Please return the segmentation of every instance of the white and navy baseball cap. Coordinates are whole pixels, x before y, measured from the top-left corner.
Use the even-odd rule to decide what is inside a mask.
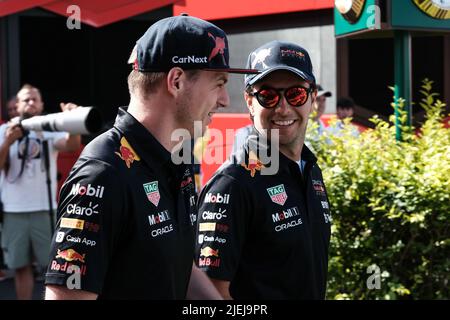
[[[313,73],[313,69],[309,54],[305,49],[291,42],[271,41],[251,52],[248,58],[246,67],[250,69],[256,69],[261,72],[258,74],[247,74],[245,77],[245,83],[246,87],[252,85],[274,71],[281,70],[285,70],[290,71],[297,75],[309,83],[315,84],[316,81]]]
[[[331,97],[332,95],[332,93],[331,92],[324,89],[323,88],[320,84],[316,84],[318,85],[316,86],[318,91],[317,96],[318,97],[322,96],[322,95],[326,97]]]

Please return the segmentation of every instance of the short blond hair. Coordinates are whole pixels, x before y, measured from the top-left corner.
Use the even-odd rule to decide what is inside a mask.
[[[157,88],[159,87],[166,77],[167,73],[163,72],[143,72],[135,70],[132,70],[128,77],[128,87],[131,94],[137,95],[141,95],[145,100],[150,94],[155,93]],[[196,81],[200,73],[196,68],[195,70],[184,70],[185,73],[190,81]]]
[[[128,86],[130,93],[137,95],[141,95],[145,98],[152,93],[156,92],[157,87],[161,84],[167,74],[163,72],[141,72],[136,70],[132,70],[128,77]]]

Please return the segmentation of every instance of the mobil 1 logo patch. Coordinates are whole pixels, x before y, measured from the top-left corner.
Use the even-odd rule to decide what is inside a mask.
[[[287,199],[287,194],[285,190],[284,184],[282,184],[272,187],[266,189],[272,201],[273,202],[280,205],[284,205]]]

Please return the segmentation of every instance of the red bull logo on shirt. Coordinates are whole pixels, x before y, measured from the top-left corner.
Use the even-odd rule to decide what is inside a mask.
[[[272,202],[276,203],[280,205],[284,205],[288,197],[283,184],[269,188],[266,189],[272,201]]]
[[[130,168],[131,164],[135,161],[140,161],[140,158],[133,149],[128,142],[125,137],[122,137],[120,141],[121,145],[119,148],[119,152],[115,152],[121,159],[125,161],[127,168]]]
[[[85,263],[85,254],[80,254],[74,250],[72,249],[62,250],[58,249],[55,258],[60,258],[70,262],[74,261],[78,261],[84,263]]]
[[[204,257],[219,257],[219,250],[217,249],[215,250],[208,246],[206,247],[201,249],[200,251],[200,255]]]
[[[151,182],[143,184],[144,189],[146,193],[148,200],[156,207],[158,206],[160,199],[160,195],[158,185],[158,181],[155,181]]]
[[[256,173],[256,171],[261,171],[261,169],[265,166],[258,160],[254,160],[250,161],[250,159],[248,164],[240,164],[248,171],[250,171],[251,177],[254,177]]]
[[[254,177],[256,173],[256,171],[261,171],[261,169],[265,167],[263,163],[261,162],[253,151],[250,151],[248,160],[248,164],[247,164],[244,163],[240,165],[245,168],[248,171],[250,171],[251,177]]]

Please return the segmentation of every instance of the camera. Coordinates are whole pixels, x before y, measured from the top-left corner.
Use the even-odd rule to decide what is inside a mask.
[[[102,128],[103,124],[101,115],[98,109],[91,107],[79,107],[69,111],[37,116],[30,118],[21,120],[20,125],[24,131],[28,131],[32,130],[37,131],[61,131],[68,132],[71,134],[90,134],[99,132]]]

